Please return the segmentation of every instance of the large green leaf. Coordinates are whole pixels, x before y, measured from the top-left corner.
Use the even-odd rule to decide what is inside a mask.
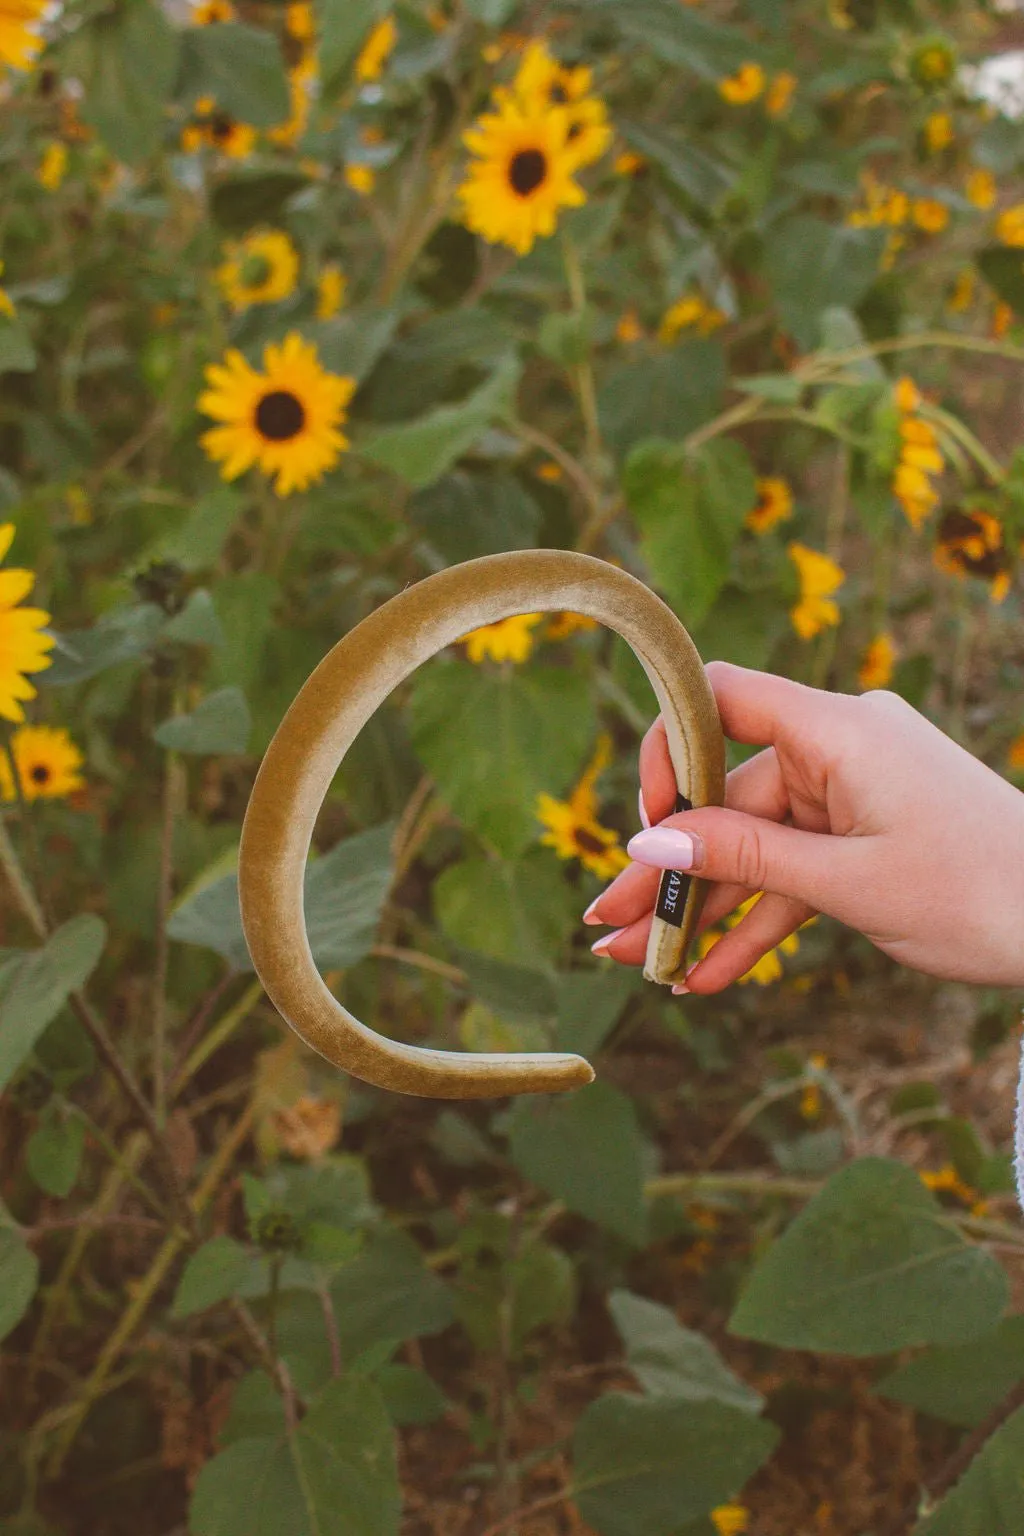
[[[508,550],[536,547],[542,514],[538,503],[511,473],[478,475],[457,469],[410,499],[408,515],[443,559],[450,564]]]
[[[190,712],[169,718],[153,730],[154,739],[166,749],[195,755],[244,753],[251,730],[251,716],[245,696],[239,688],[230,686],[209,694]]]
[[[268,170],[255,169],[241,171],[218,182],[210,194],[210,211],[217,225],[232,234],[243,235],[255,225],[275,222],[281,219],[285,205],[292,196],[309,185],[309,178],[294,170]]]
[[[732,549],[756,496],[756,479],[746,450],[732,439],[716,439],[688,458],[679,448],[657,441],[640,444],[630,455],[623,478],[627,500],[642,531],[641,549],[655,583],[689,628],[702,624],[729,575]]]
[[[978,254],[976,261],[982,274],[1001,299],[1013,309],[1017,316],[1024,316],[1024,252],[1021,248],[997,245],[987,247]]]
[[[269,31],[235,22],[225,22],[212,26],[187,28],[182,34],[181,72],[178,89],[178,96],[190,102],[203,95],[213,96],[219,110],[237,120],[258,127],[269,127],[287,118],[290,111],[289,91],[281,51],[273,34]]]
[[[960,1481],[935,1512],[914,1527],[913,1536],[1018,1536],[1024,1528],[1024,1408],[1020,1408],[985,1444]]]
[[[729,167],[714,158],[696,144],[691,136],[658,126],[618,120],[617,128],[633,147],[661,168],[670,183],[698,208],[705,212],[735,184],[736,177]]]
[[[115,158],[134,165],[150,156],[160,145],[164,119],[164,107],[171,95],[177,74],[183,33],[172,27],[157,4],[149,0],[130,0],[93,16],[73,32],[61,52],[67,74],[76,77],[85,89],[80,111],[83,120],[92,126]]]
[[[80,988],[96,966],[106,942],[107,928],[96,914],[83,913],[71,919],[54,932],[41,948],[27,953],[21,960],[9,983],[5,982],[3,1014],[0,1024],[0,1092],[5,1088],[33,1048],[45,1029],[63,1007],[70,993]]]
[[[709,1340],[700,1334],[682,1326],[669,1308],[621,1289],[611,1292],[607,1305],[626,1346],[627,1364],[648,1395],[697,1402],[713,1400],[726,1403],[750,1413],[759,1413],[764,1405],[764,1399],[731,1371]]]
[[[25,1152],[26,1166],[36,1184],[47,1193],[59,1198],[69,1195],[77,1180],[85,1138],[85,1123],[78,1115],[57,1113],[46,1113],[28,1141]]]
[[[598,1050],[617,1023],[629,997],[643,986],[642,973],[635,968],[622,966],[609,973],[605,970],[583,970],[560,974],[557,979],[558,1013],[554,1042],[558,1050],[570,1051],[587,1056]]]
[[[721,343],[711,339],[692,338],[647,358],[624,363],[610,370],[599,389],[599,413],[603,438],[622,457],[638,442],[654,437],[675,441],[713,418],[719,411],[726,378],[725,358]]]
[[[736,1407],[719,1402],[675,1402],[662,1398],[644,1399],[616,1392],[604,1395],[589,1405],[576,1426],[573,1487],[583,1521],[601,1536],[677,1536],[681,1526],[729,1500],[767,1459],[779,1440],[777,1428]]]
[[[646,1238],[647,1218],[643,1184],[644,1171],[643,1146],[632,1100],[608,1083],[597,1081],[569,1095],[517,1100],[507,1119],[511,1159],[523,1177],[565,1203],[567,1207],[640,1247]]]
[[[677,0],[580,0],[586,9],[613,20],[623,36],[669,65],[691,69],[705,79],[715,83],[724,76],[733,73],[742,62],[760,58],[760,48],[745,33],[680,6]]]
[[[379,1390],[365,1377],[349,1376],[331,1381],[295,1431],[272,1437],[237,1438],[202,1468],[193,1491],[188,1529],[196,1536],[317,1536],[338,1530],[341,1517],[346,1536],[397,1536],[401,1506],[394,1432]]]
[[[13,1229],[0,1225],[0,1339],[5,1338],[17,1325],[25,1314],[35,1293],[39,1271],[38,1259]]]
[[[453,959],[466,972],[468,986],[472,993],[490,1008],[510,1018],[547,1019],[556,1013],[557,1001],[551,976],[545,971],[519,964],[512,964],[458,945],[452,945]]]
[[[563,868],[549,849],[536,846],[514,862],[474,855],[448,865],[434,881],[432,892],[434,906],[442,931],[454,942],[510,962],[520,963],[523,955],[535,955],[553,962],[579,920],[577,906],[566,883]]]
[[[440,407],[416,421],[388,428],[361,442],[358,447],[363,457],[380,466],[390,470],[415,488],[425,487],[439,478],[477,439],[495,419],[507,418],[511,412],[519,371],[518,362],[509,360],[472,394],[459,403]]]
[[[888,1158],[862,1158],[837,1172],[757,1263],[728,1325],[733,1334],[784,1347],[866,1356],[924,1343],[955,1343],[974,1338],[995,1326],[1007,1302],[1008,1284],[1005,1272],[991,1255],[967,1241],[911,1168]]]
[[[0,317],[0,373],[13,372],[21,373],[30,372],[35,368],[37,357],[30,333],[18,317]]]
[[[543,790],[558,797],[565,794],[584,765],[596,732],[595,699],[580,675],[565,669],[503,667],[501,671],[447,658],[419,670],[412,681],[411,732],[414,748],[446,801],[461,818],[508,858],[518,855],[544,831],[536,816],[536,795]]]
[[[321,968],[348,968],[364,957],[372,945],[383,903],[391,882],[390,842],[395,823],[388,822],[340,842],[327,854],[308,863],[303,884],[307,931],[314,959]],[[253,969],[241,925],[237,875],[232,872],[185,892],[172,911],[166,930],[172,939],[215,950],[239,973]]]
[[[159,635],[166,622],[166,615],[156,603],[129,604],[102,616],[92,628],[58,634],[52,665],[47,671],[47,687],[63,686],[82,682],[119,663],[143,656]]]
[[[315,0],[314,8],[317,20],[319,62],[325,96],[329,95],[338,85],[363,42],[374,20],[386,7],[378,0]]]
[[[386,1226],[373,1233],[362,1252],[342,1269],[330,1285],[343,1354],[350,1358],[385,1340],[399,1341],[440,1332],[452,1322],[455,1314],[450,1287],[427,1268],[417,1243],[397,1228]]]
[[[887,236],[886,230],[832,225],[811,215],[799,214],[776,226],[766,237],[765,261],[767,273],[783,324],[802,349],[809,350],[819,344],[821,313],[834,305],[854,309],[878,275],[879,261]]]
[[[1005,1318],[993,1332],[965,1344],[931,1349],[886,1376],[873,1387],[879,1396],[909,1405],[919,1411],[967,1429],[981,1422],[1017,1383],[1024,1379],[1024,1315]]]
[[[218,1235],[207,1241],[191,1255],[181,1275],[171,1308],[171,1317],[183,1318],[208,1308],[242,1291],[246,1281],[251,1278],[254,1264],[266,1268],[265,1260],[252,1254],[244,1245],[227,1235]]]

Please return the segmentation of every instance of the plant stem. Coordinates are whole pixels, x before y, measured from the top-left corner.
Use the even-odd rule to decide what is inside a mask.
[[[156,1122],[162,1127],[166,1119],[167,1094],[166,1073],[166,993],[169,958],[169,941],[167,929],[173,892],[175,821],[184,781],[184,772],[177,754],[168,750],[165,760],[163,786],[157,900],[156,935],[156,957],[153,982],[152,1054],[153,1100]],[[181,711],[177,690],[171,717]]]
[[[171,1083],[171,1100],[176,1099],[186,1085],[205,1063],[249,1016],[263,995],[263,985],[256,979],[249,986],[239,999],[227,1011],[189,1055]]]
[[[602,450],[596,390],[592,363],[588,355],[582,362],[573,365],[571,370],[585,430],[585,462],[591,474],[595,474],[601,462]],[[585,314],[587,305],[583,271],[578,250],[569,236],[563,232],[562,243],[563,258],[573,312],[581,317]]]

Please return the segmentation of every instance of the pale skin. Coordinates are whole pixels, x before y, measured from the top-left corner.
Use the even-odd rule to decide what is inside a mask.
[[[622,964],[642,965],[662,868],[684,868],[689,840],[692,872],[713,881],[699,929],[714,925],[758,890],[767,894],[688,972],[684,989],[698,996],[720,992],[815,913],[828,914],[863,934],[882,951],[908,967],[937,977],[990,986],[1024,987],[1024,795],[967,752],[897,695],[880,689],[857,696],[825,692],[776,676],[716,661],[706,667],[727,738],[764,749],[728,774],[725,806],[674,813],[675,783],[661,714],[643,737],[640,752],[641,798],[654,831],[632,838],[626,848],[633,860],[589,907],[584,921],[616,926],[593,947]],[[644,852],[666,830],[690,835],[676,848]]]

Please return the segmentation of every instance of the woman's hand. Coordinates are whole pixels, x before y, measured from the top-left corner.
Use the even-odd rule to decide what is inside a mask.
[[[767,893],[688,973],[685,990],[702,995],[721,991],[816,912],[826,913],[853,927],[902,964],[936,976],[989,985],[1024,986],[1024,796],[893,693],[877,690],[858,696],[832,693],[720,661],[706,667],[727,737],[766,748],[728,774],[725,806],[674,813],[675,778],[660,714],[646,733],[640,748],[641,807],[657,825],[632,837],[626,849],[633,860],[584,913],[584,922],[615,924],[617,931],[596,942],[595,952],[628,964],[643,964],[661,869],[689,870],[717,883],[708,896],[700,928],[715,924],[758,890]]]

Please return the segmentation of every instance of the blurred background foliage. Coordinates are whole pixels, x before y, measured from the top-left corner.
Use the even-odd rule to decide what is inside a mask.
[[[1014,999],[903,974],[856,936],[818,919],[721,997],[675,999],[587,950],[581,912],[621,867],[636,820],[636,749],[657,705],[629,647],[577,614],[524,615],[473,632],[396,689],[351,750],[321,812],[305,893],[312,949],[334,993],[377,1030],[443,1048],[580,1050],[596,1059],[597,1082],[569,1098],[449,1108],[348,1083],[285,1032],[252,973],[237,911],[236,843],[254,771],[288,703],[336,638],[406,584],[465,558],[536,545],[583,550],[636,572],[673,606],[703,653],[845,691],[891,686],[994,768],[1024,786],[1022,363],[1024,359],[1024,25],[1011,6],[896,0],[287,0],[0,1],[0,1334],[0,1530],[11,1536],[328,1536],[583,1536],[1015,1536],[1024,1527],[1022,1249],[1008,1154],[1016,1048]]]

